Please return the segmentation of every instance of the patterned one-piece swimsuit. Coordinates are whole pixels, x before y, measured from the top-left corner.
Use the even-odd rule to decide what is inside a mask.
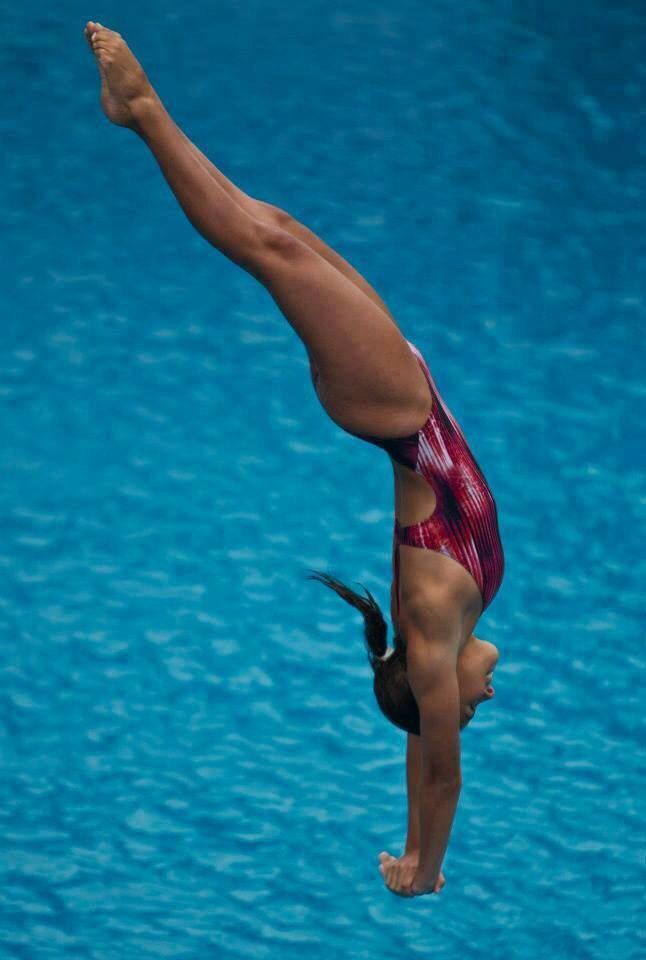
[[[432,411],[420,430],[406,437],[386,440],[367,436],[361,437],[383,448],[393,459],[421,475],[432,488],[436,496],[436,505],[432,515],[421,521],[404,527],[395,519],[393,539],[393,579],[397,613],[399,613],[399,557],[398,548],[400,544],[436,551],[453,558],[471,574],[477,584],[483,599],[483,610],[490,604],[502,581],[504,572],[504,555],[498,525],[496,504],[485,478],[460,428],[442,399],[422,354],[411,342],[407,340],[426,377],[432,396]]]

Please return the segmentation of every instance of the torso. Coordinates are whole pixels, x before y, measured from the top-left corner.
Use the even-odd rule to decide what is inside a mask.
[[[395,476],[395,527],[393,533],[393,582],[391,605],[394,626],[404,618],[412,596],[437,594],[461,611],[465,625],[473,626],[500,586],[504,570],[504,556],[498,528],[496,505],[486,480],[460,428],[442,398],[421,353],[409,342],[425,374],[432,399],[431,410],[425,422],[411,434],[388,440],[366,436],[361,437],[381,447],[389,454]]]
[[[430,585],[445,593],[450,590],[452,601],[462,612],[464,627],[463,643],[471,635],[480,616],[483,606],[482,596],[477,584],[469,572],[452,558],[435,551],[400,544],[397,548],[399,552],[399,605],[396,601],[394,578],[391,587],[391,618],[396,631],[402,627],[400,621],[405,618],[408,598],[428,590]],[[395,515],[400,524],[404,526],[415,523],[432,514],[435,509],[436,497],[432,488],[415,472],[391,459],[394,475]]]

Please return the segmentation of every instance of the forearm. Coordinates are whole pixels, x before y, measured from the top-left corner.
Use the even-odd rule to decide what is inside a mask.
[[[438,878],[447,847],[460,793],[460,783],[427,783],[421,782],[419,789],[420,852],[418,869],[415,879],[416,885],[424,887],[434,884]]]
[[[420,845],[419,795],[421,764],[421,752],[420,737],[413,734],[407,733],[406,773],[408,804],[408,814],[407,835],[405,847],[405,852],[419,851]]]
[[[413,889],[430,891],[438,881],[452,826],[461,786],[460,742],[459,733],[460,695],[456,666],[460,638],[462,634],[462,621],[453,606],[429,601],[418,608],[415,615],[423,624],[423,628],[409,627],[407,631],[407,675],[419,709],[421,754],[419,800],[420,840],[419,862]]]

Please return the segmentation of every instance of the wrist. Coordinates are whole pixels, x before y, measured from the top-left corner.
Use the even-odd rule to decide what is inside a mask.
[[[412,891],[418,893],[425,893],[434,890],[439,878],[439,872],[433,876],[427,873],[423,873],[418,870],[414,875],[411,885]]]
[[[440,874],[441,866],[437,867],[431,864],[430,866],[419,861],[415,874],[413,882],[417,885],[427,888],[435,884]]]

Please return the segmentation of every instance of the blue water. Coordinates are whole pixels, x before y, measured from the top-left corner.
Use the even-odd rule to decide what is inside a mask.
[[[639,2],[514,4],[505,0],[344,0],[83,4],[35,2],[5,9],[1,60],[3,233],[0,377],[1,760],[0,957],[5,958],[307,958],[595,958],[631,960],[644,956],[644,699],[643,578],[644,462],[645,145],[646,13]],[[305,351],[265,291],[191,232],[146,150],[131,133],[111,127],[98,111],[95,69],[80,32],[89,17],[113,26],[127,37],[180,125],[247,192],[290,209],[351,260],[382,293],[407,336],[423,350],[495,493],[508,565],[503,587],[478,627],[501,648],[496,700],[483,707],[462,740],[464,786],[439,896],[402,901],[385,890],[376,865],[380,849],[399,854],[405,833],[404,735],[383,720],[372,698],[358,617],[303,573],[312,566],[364,584],[388,606],[392,472],[384,454],[341,433],[323,414],[309,382]]]

